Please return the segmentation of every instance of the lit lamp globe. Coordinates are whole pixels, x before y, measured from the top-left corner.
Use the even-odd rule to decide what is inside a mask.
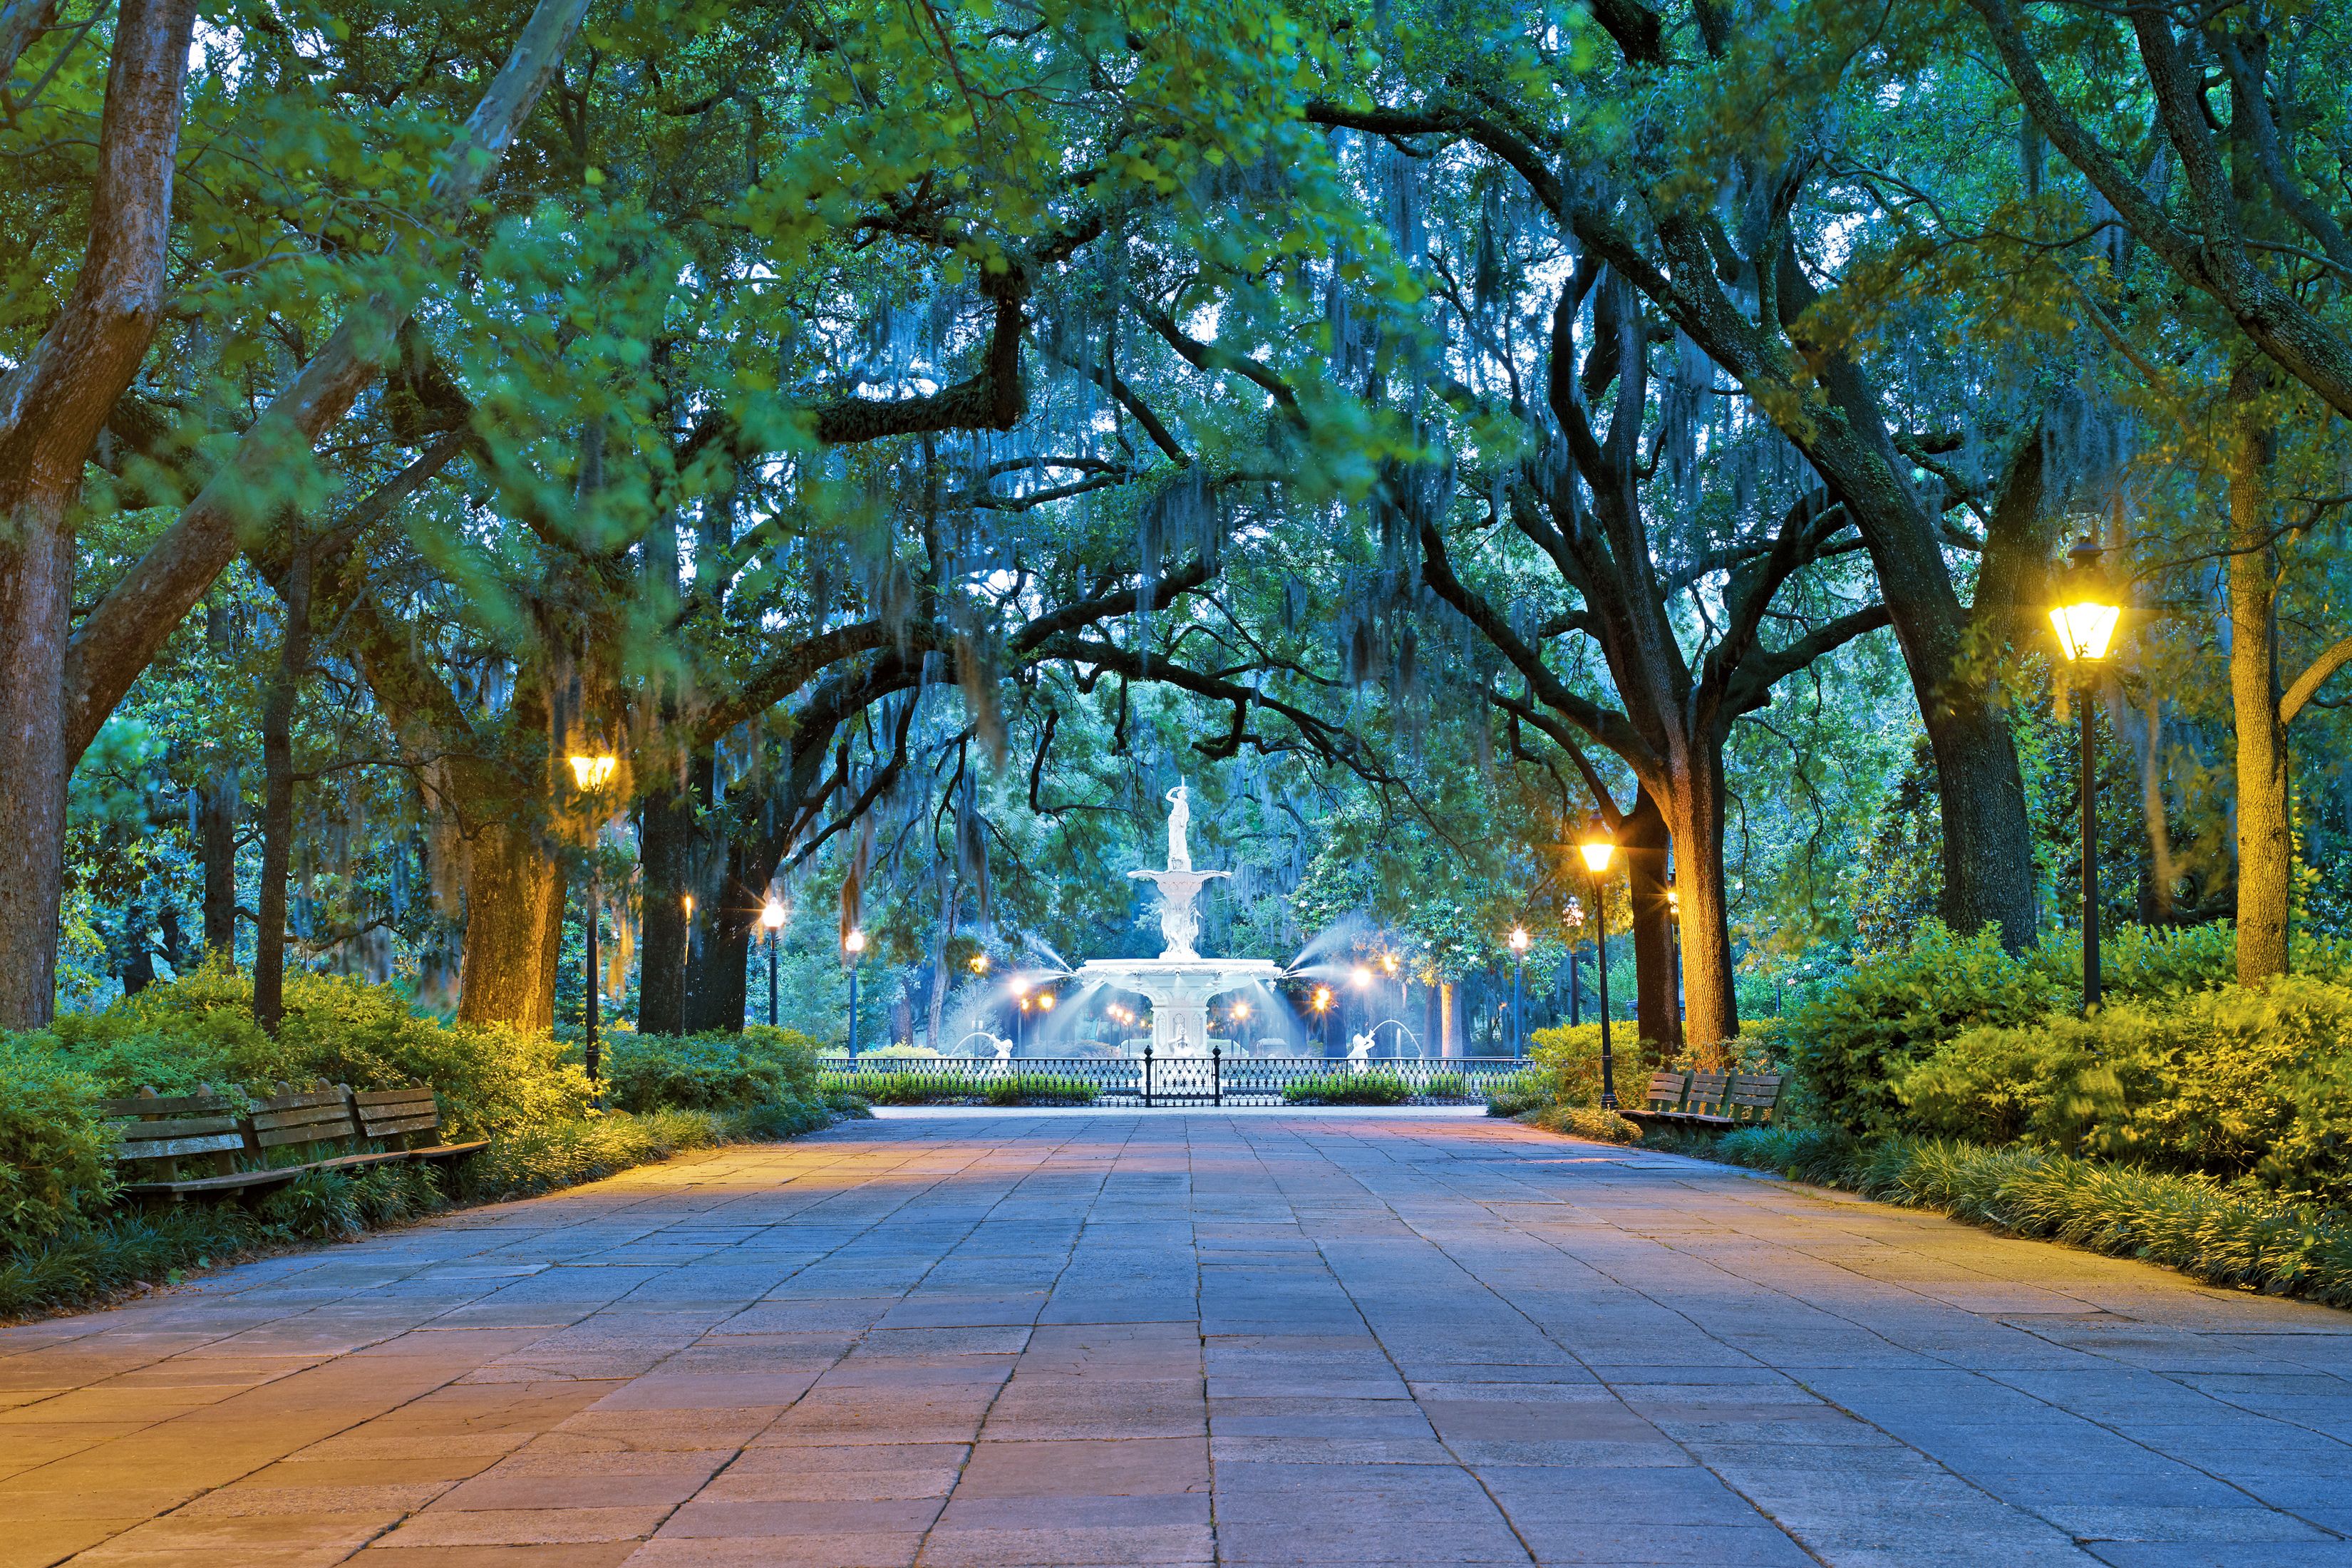
[[[866,944],[866,940],[861,929],[854,928],[843,939],[844,951],[854,960],[863,952]]]
[[[777,931],[786,923],[787,912],[782,903],[772,896],[765,903],[761,911],[761,923],[772,935]]]
[[[1509,945],[1515,954],[1523,954],[1528,950],[1531,941],[1529,934],[1523,926],[1514,927],[1508,940]]]
[[[2106,658],[2122,608],[2107,587],[2098,568],[2099,549],[2087,539],[2070,551],[2071,566],[2062,584],[2062,601],[2049,612],[2064,658],[2070,662],[2094,662]]]
[[[990,959],[984,952],[979,952],[974,953],[969,962],[969,967],[975,975],[984,976],[990,970]]]
[[[567,758],[578,788],[584,793],[594,793],[609,784],[617,767],[617,757],[609,754],[594,753],[574,753]]]
[[[1579,845],[1579,851],[1589,870],[1596,875],[1607,870],[1612,863],[1615,846],[1605,829],[1596,829]]]

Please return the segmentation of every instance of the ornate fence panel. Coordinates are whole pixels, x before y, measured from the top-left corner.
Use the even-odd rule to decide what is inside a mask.
[[[1482,1102],[1489,1087],[1526,1068],[1525,1060],[1505,1058],[1375,1059],[1360,1062],[1331,1058],[1236,1058],[1219,1054],[1210,1057],[1150,1055],[1128,1058],[862,1058],[854,1063],[832,1059],[824,1067],[843,1086],[887,1104],[963,1100],[1010,1104],[1067,1102],[1055,1089],[1061,1085],[1082,1085],[1092,1091],[1092,1103],[1108,1105],[1459,1104]]]

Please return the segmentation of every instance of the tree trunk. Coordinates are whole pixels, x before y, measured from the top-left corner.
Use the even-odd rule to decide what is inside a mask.
[[[458,1019],[465,1023],[503,1023],[538,1031],[551,1027],[566,887],[562,863],[534,828],[501,816],[477,825],[467,841],[467,916]]]
[[[232,969],[235,965],[236,928],[236,834],[239,798],[238,772],[233,763],[219,769],[198,795],[199,850],[202,863],[202,925],[205,956]]]
[[[740,1033],[744,1026],[748,1004],[747,968],[760,900],[748,885],[747,851],[740,844],[729,844],[719,861],[720,875],[714,879],[708,905],[697,899],[698,942],[689,951],[686,997],[688,1032]]]
[[[282,1021],[287,902],[295,784],[291,750],[291,729],[310,655],[311,583],[315,546],[306,542],[296,548],[284,578],[284,627],[278,668],[261,715],[266,787],[262,864],[257,910],[257,932],[253,999],[254,1017],[264,1030],[275,1037]]]
[[[1633,808],[1617,828],[1616,840],[1624,853],[1636,971],[1637,1030],[1643,1063],[1653,1068],[1672,1058],[1681,1048],[1683,1036],[1674,975],[1674,944],[1666,890],[1667,860],[1672,836],[1655,796],[1640,788]]]
[[[2292,862],[2285,730],[2279,719],[2271,552],[2266,543],[2272,510],[2267,489],[2273,436],[2255,407],[2268,378],[2249,365],[2233,375],[2230,393],[2234,405],[2229,492],[2231,546],[2227,573],[2231,623],[2230,676],[2236,737],[2237,906],[2237,971],[2242,985],[2259,985],[2286,971]]]
[[[0,664],[9,672],[0,685],[0,1029],[44,1026],[52,1018],[62,885],[67,779],[71,769],[60,721],[65,650],[69,624],[75,554],[72,534],[65,525],[65,495],[41,495],[11,508],[0,534]]]
[[[1685,1038],[1697,1048],[1703,1065],[1719,1071],[1729,1056],[1723,1044],[1738,1037],[1738,1024],[1727,923],[1728,905],[1723,848],[1726,792],[1720,747],[1702,744],[1688,759],[1690,776],[1682,781],[1670,808],[1676,860]]]
[[[79,749],[68,745],[64,723],[76,549],[69,519],[92,444],[143,357],[161,313],[184,83],[194,15],[194,0],[125,0],[116,18],[86,252],[73,290],[54,321],[23,361],[0,379],[0,1028],[41,1026],[53,1016],[67,779]]]
[[[690,870],[695,849],[695,805],[691,793],[665,788],[646,798],[640,812],[640,862],[644,882],[637,1029],[642,1034],[677,1034],[685,1032],[688,923],[684,901],[695,885]]]

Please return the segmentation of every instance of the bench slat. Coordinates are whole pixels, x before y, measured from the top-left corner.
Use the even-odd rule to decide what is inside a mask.
[[[370,1118],[363,1121],[364,1135],[372,1139],[436,1128],[438,1124],[437,1116],[425,1115],[389,1121],[380,1121]]]
[[[436,1094],[431,1089],[420,1089],[363,1091],[353,1096],[354,1100],[363,1108],[410,1103],[425,1104],[436,1102]]]
[[[163,1139],[206,1136],[220,1133],[236,1134],[238,1131],[237,1120],[232,1115],[168,1120],[119,1121],[115,1123],[119,1135],[125,1140]]]
[[[233,1114],[234,1109],[225,1099],[216,1095],[199,1094],[171,1097],[143,1096],[100,1100],[100,1113],[108,1118],[174,1116],[184,1114],[209,1115]]]
[[[118,1155],[119,1161],[139,1161],[173,1158],[184,1155],[242,1151],[246,1143],[241,1135],[232,1132],[197,1137],[151,1140],[142,1139],[125,1139]]]

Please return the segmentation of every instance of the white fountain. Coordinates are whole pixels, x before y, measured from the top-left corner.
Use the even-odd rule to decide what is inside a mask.
[[[1170,801],[1168,864],[1166,870],[1137,869],[1129,875],[1155,883],[1160,900],[1160,920],[1165,948],[1157,959],[1087,961],[1076,971],[1077,978],[1148,997],[1152,1005],[1151,1047],[1155,1056],[1207,1056],[1212,1048],[1207,1003],[1213,996],[1251,983],[1269,984],[1282,975],[1281,966],[1265,960],[1204,959],[1198,953],[1199,915],[1196,902],[1207,882],[1231,873],[1193,869],[1187,839],[1190,812],[1187,788],[1180,784],[1165,797]],[[1222,1039],[1215,1043],[1231,1047],[1234,1042]]]

